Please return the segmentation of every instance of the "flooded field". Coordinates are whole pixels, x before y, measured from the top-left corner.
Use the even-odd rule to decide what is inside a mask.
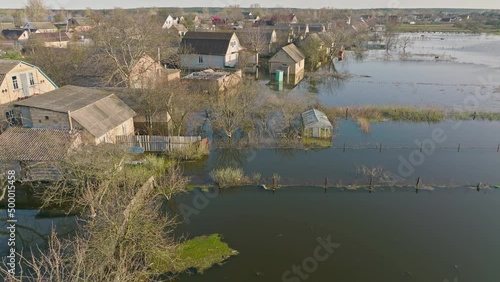
[[[213,267],[202,275],[183,276],[177,281],[184,282],[209,281],[273,282],[278,281],[375,281],[394,282],[427,281],[431,282],[458,281],[473,281],[492,282],[500,280],[498,265],[500,222],[492,216],[500,213],[500,191],[488,190],[477,192],[472,189],[438,189],[415,194],[414,190],[378,191],[370,194],[366,191],[343,191],[331,188],[325,195],[323,189],[309,187],[297,188],[289,187],[274,193],[251,187],[232,190],[211,198],[198,214],[189,216],[189,224],[182,225],[178,232],[193,235],[217,232],[223,234],[226,242],[241,253],[222,266]],[[178,204],[182,203],[193,206],[193,197],[198,193],[192,193],[176,199]],[[332,244],[331,253],[327,253],[322,244],[329,239]],[[293,272],[297,266],[307,279],[301,279]],[[321,258],[317,261],[314,254],[319,245]]]
[[[280,175],[283,183],[296,184],[322,185],[326,176],[331,184],[366,184],[367,178],[357,173],[357,169],[362,166],[379,167],[386,172],[399,177],[398,184],[414,184],[417,177],[422,177],[423,181],[430,184],[449,185],[461,185],[468,183],[484,182],[500,186],[500,176],[497,172],[500,161],[500,154],[497,150],[500,142],[500,122],[486,122],[470,121],[464,122],[448,121],[435,124],[386,122],[372,124],[371,134],[364,134],[353,121],[342,121],[336,129],[332,147],[318,150],[283,149],[251,149],[247,150],[231,149],[220,149],[212,151],[208,159],[202,162],[185,164],[185,172],[192,175],[199,182],[209,182],[209,172],[217,167],[230,166],[242,167],[247,174],[258,173],[267,179],[275,173]],[[436,133],[443,138],[435,138]],[[420,153],[421,144],[424,148]]]

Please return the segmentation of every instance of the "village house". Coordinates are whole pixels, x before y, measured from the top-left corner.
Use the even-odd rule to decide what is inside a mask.
[[[184,21],[184,17],[176,17],[169,15],[168,16],[164,22],[164,23],[162,26],[163,29],[169,29],[173,26],[179,24]]]
[[[292,14],[275,14],[263,20],[264,23],[268,25],[287,24],[293,24],[298,23],[298,20],[295,14],[291,13]]]
[[[304,54],[292,43],[281,48],[269,61],[269,72],[274,73],[278,70],[284,71],[285,75],[296,75],[300,74],[304,72],[304,68],[305,58]]]
[[[32,96],[42,94],[57,89],[57,85],[44,73],[37,67],[22,61],[14,60],[0,60],[0,104],[5,104]]]
[[[13,41],[21,41],[19,42],[25,41],[29,39],[29,31],[24,29],[5,29],[1,31],[2,33],[2,35],[5,39]]]
[[[238,38],[234,32],[187,32],[181,42],[180,64],[182,69],[201,69],[214,68],[218,69],[225,68],[233,68],[237,66],[239,61],[239,51],[242,49]]]
[[[68,19],[68,27],[67,25],[68,30],[79,32],[83,32],[91,30],[95,25],[96,23],[91,18],[85,17],[75,17]]]
[[[160,82],[179,80],[180,78],[180,70],[168,69],[164,68],[160,63],[156,61],[148,55],[144,55],[133,67],[130,73],[131,88],[149,88]]]
[[[71,38],[69,34],[65,32],[62,32],[58,31],[60,32],[42,33],[34,33],[30,36],[29,40],[40,44],[44,46],[44,47],[55,48],[67,48]]]
[[[76,131],[49,129],[33,128],[11,127],[0,135],[0,169],[7,170],[14,170],[18,179],[22,181],[45,181],[56,180],[62,173],[58,164],[68,154],[82,144],[80,134]]]
[[[222,18],[223,17],[216,15],[214,15],[210,17],[210,22],[214,25],[219,25],[227,23],[225,22],[227,21]]]
[[[186,25],[180,24],[175,24],[168,28],[167,28],[169,32],[175,32],[179,37],[183,37],[188,31],[188,29],[184,26]]]
[[[133,117],[137,114],[115,95],[102,90],[73,86],[68,85],[42,95],[14,103],[16,117],[20,120],[23,127],[28,128],[40,128],[66,130],[77,130],[81,132],[82,143],[89,144],[114,143],[117,135],[134,135],[134,128]]]
[[[236,34],[237,34],[241,44],[243,48],[253,51],[257,51],[261,55],[265,56],[275,52],[277,49],[278,37],[276,32],[274,29],[270,29],[259,27],[249,28],[237,31]],[[252,50],[251,46],[257,47],[258,50]]]
[[[211,69],[208,69],[203,71],[190,73],[190,74],[182,78],[185,81],[189,82],[190,88],[196,91],[203,91],[207,93],[219,93],[223,92],[232,88],[241,82],[242,76],[242,71],[238,70],[234,72],[222,71],[215,71]]]
[[[23,27],[23,29],[29,30],[30,32],[39,33],[47,33],[56,32],[58,31],[57,27],[53,24],[49,22],[27,22]]]

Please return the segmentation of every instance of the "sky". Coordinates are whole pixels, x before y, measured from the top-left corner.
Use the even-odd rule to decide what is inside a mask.
[[[83,9],[89,7],[93,9],[102,9],[118,7],[125,8],[150,7],[220,7],[231,5],[238,5],[241,7],[248,7],[252,4],[257,3],[264,7],[282,7],[305,8],[320,8],[324,7],[345,8],[351,8],[355,9],[362,8],[467,8],[490,9],[500,9],[500,1],[496,0],[289,0],[283,1],[255,0],[82,0],[78,1],[70,0],[45,0],[45,2],[50,8]],[[26,4],[26,0],[15,1],[11,0],[0,0],[0,8],[21,8]]]

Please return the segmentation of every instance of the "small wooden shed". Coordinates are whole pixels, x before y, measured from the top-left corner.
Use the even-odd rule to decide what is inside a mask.
[[[333,131],[333,126],[324,113],[316,109],[312,109],[302,113],[303,135],[304,137],[325,138],[331,138]]]

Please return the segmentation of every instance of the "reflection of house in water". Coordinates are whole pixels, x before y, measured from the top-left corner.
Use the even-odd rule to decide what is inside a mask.
[[[235,86],[241,82],[242,74],[241,70],[233,72],[223,71],[215,71],[211,69],[208,69],[203,71],[198,72],[194,72],[184,77],[183,76],[183,80],[189,82],[191,87],[196,87],[201,90],[205,92],[212,93],[223,92]]]

